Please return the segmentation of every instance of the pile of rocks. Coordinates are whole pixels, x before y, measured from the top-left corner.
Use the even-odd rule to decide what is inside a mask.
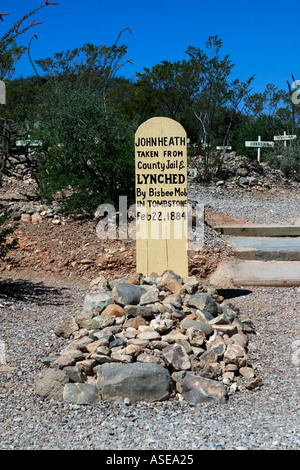
[[[265,162],[259,162],[255,159],[252,159],[242,155],[237,155],[236,152],[225,153],[222,165],[222,172],[224,175],[224,180],[215,180],[216,186],[221,187],[226,185],[227,188],[234,188],[239,187],[244,189],[263,190],[268,190],[278,186],[299,188],[299,182],[287,179],[281,170],[272,168]],[[196,168],[197,176],[192,179],[193,182],[200,183],[203,181],[203,169],[199,165],[203,158],[198,156],[197,158],[192,158],[189,165]]]
[[[269,189],[275,185],[285,185],[290,182],[285,177],[281,170],[272,168],[265,162],[260,163],[256,160],[251,159],[245,156],[237,156],[235,152],[232,152],[225,155],[223,162],[223,169],[227,176],[227,181],[246,188],[263,189],[261,188]]]
[[[92,281],[90,290],[85,297],[82,309],[56,329],[55,334],[66,339],[66,347],[60,354],[42,359],[46,367],[35,377],[35,393],[44,398],[52,398],[78,404],[98,403],[102,399],[112,399],[120,401],[157,401],[167,399],[178,394],[192,404],[216,400],[223,404],[228,398],[228,393],[244,388],[252,389],[262,385],[261,379],[257,377],[254,370],[248,363],[247,356],[248,334],[255,332],[250,320],[229,304],[225,305],[223,300],[212,287],[199,282],[194,275],[184,278],[170,271],[166,271],[160,276],[145,277],[137,274],[125,282],[116,281],[110,284],[103,276]]]

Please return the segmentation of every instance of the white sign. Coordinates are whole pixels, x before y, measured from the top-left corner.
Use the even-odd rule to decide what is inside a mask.
[[[216,150],[232,150],[232,147],[230,146],[218,146],[217,145]]]
[[[247,141],[245,142],[245,146],[248,147],[257,148],[257,159],[260,164],[260,156],[261,148],[266,147],[274,147],[274,142],[268,141],[261,141],[261,136],[258,136],[258,141]]]
[[[284,142],[284,146],[287,147],[287,141],[289,141],[297,139],[297,136],[295,135],[289,135],[285,132],[284,131],[284,135],[280,136],[274,136],[274,141],[282,141]]]
[[[18,140],[20,141],[16,141],[16,146],[40,146],[42,145],[42,141],[38,141],[22,140]]]
[[[274,142],[268,141],[246,141],[245,144],[246,147],[260,148],[265,147],[274,146]]]
[[[297,136],[295,135],[286,135],[286,134],[282,136],[274,136],[274,141],[278,141],[293,140],[297,139]]]

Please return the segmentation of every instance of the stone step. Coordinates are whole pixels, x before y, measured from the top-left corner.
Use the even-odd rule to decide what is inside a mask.
[[[291,238],[285,237],[281,238],[277,237],[237,237],[230,236],[226,239],[232,247],[237,258],[247,260],[253,260],[268,261],[272,260],[281,261],[300,261],[300,238],[295,237]]]
[[[300,225],[254,225],[248,224],[250,225],[218,225],[213,227],[214,229],[222,234],[232,236],[255,237],[300,237]]]
[[[235,259],[230,260],[225,260],[219,264],[217,269],[210,278],[210,283],[219,289],[244,286],[262,286],[287,287],[300,286],[300,261],[246,261]]]

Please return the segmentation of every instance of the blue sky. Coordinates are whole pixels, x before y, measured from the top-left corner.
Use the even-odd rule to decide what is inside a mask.
[[[35,27],[19,39],[19,43],[27,44],[34,33],[38,34],[38,40],[32,43],[32,57],[36,59],[50,57],[56,52],[79,47],[86,43],[111,45],[120,31],[127,27],[131,27],[132,35],[126,29],[121,42],[128,45],[127,59],[133,59],[133,64],[128,63],[121,71],[123,76],[134,79],[136,72],[142,72],[144,67],[150,68],[164,60],[173,61],[188,58],[184,51],[190,46],[203,49],[209,35],[218,35],[223,41],[223,53],[229,55],[234,67],[232,77],[244,80],[256,73],[256,77],[252,87],[253,91],[263,91],[267,83],[273,83],[279,88],[287,89],[286,80],[291,81],[291,73],[300,80],[299,35],[300,1],[288,2],[277,0],[255,0],[251,1],[237,0],[154,0],[147,2],[135,0],[59,0],[59,6],[47,6],[30,18],[46,22]],[[0,36],[24,14],[43,3],[45,0],[0,0],[0,13],[10,13],[0,24]],[[26,53],[18,65],[16,77],[34,75]]]

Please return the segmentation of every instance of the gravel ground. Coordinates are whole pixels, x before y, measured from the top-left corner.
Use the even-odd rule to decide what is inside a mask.
[[[300,362],[300,288],[254,288],[220,292],[226,300],[239,307],[254,323],[256,334],[250,336],[248,360],[264,383],[263,387],[251,391],[241,390],[231,395],[225,405],[208,404],[193,406],[176,398],[169,401],[152,404],[138,403],[129,404],[102,402],[96,406],[79,406],[42,400],[33,393],[33,381],[36,374],[42,367],[41,358],[54,351],[59,351],[64,345],[64,340],[56,337],[53,332],[55,327],[82,307],[86,287],[75,282],[64,286],[60,283],[9,280],[7,273],[0,286],[0,342],[4,343],[7,363],[15,369],[10,372],[0,374],[0,450],[186,450],[295,450],[300,448],[300,409],[299,396]],[[276,198],[276,202],[266,199],[263,207],[254,196],[249,199],[239,194],[233,200],[224,192],[215,194],[212,190],[206,189],[197,195],[205,198],[205,202],[229,215],[242,217],[247,215],[249,220],[256,222],[274,223],[275,217],[284,222],[299,216],[300,199]]]
[[[208,208],[232,217],[236,217],[252,223],[263,224],[277,224],[294,223],[300,216],[300,183],[298,189],[281,189],[275,190],[271,192],[247,191],[242,189],[230,190],[212,187],[206,188],[190,183],[190,199],[204,205]]]

